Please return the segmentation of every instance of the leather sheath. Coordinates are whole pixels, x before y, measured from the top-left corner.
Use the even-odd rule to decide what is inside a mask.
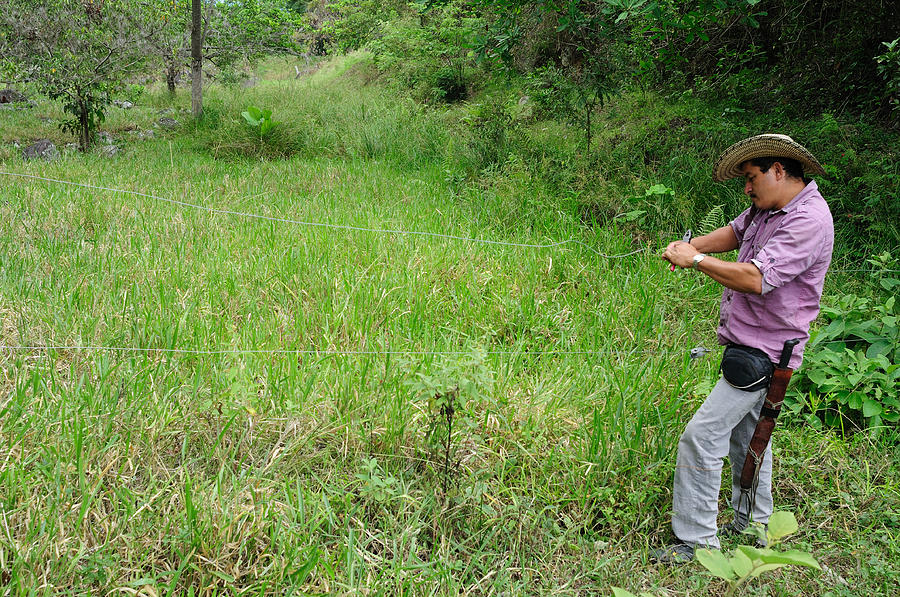
[[[776,367],[774,371],[760,415],[758,423],[750,442],[749,450],[742,469],[740,483],[741,489],[750,489],[757,470],[757,462],[761,463],[775,426],[775,421],[780,411],[793,370],[789,368]]]

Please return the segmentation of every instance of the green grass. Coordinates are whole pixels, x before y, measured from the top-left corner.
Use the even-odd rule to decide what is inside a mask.
[[[669,271],[653,252],[610,261],[576,245],[547,249],[479,245],[463,241],[303,226],[220,215],[133,195],[4,177],[0,205],[0,344],[129,347],[235,352],[224,354],[58,350],[0,350],[0,585],[8,595],[69,595],[135,592],[163,595],[368,594],[608,594],[610,584],[674,595],[721,590],[697,566],[672,571],[647,564],[647,548],[666,541],[674,447],[679,433],[715,378],[716,354],[692,364],[686,352],[700,343],[712,348],[719,289],[703,276]],[[71,153],[52,163],[24,163],[8,144],[0,152],[0,169],[152,194],[214,208],[365,228],[414,230],[529,244],[576,239],[610,255],[632,251],[634,226],[585,226],[578,197],[555,195],[520,167],[478,173],[458,119],[464,108],[429,112],[361,79],[353,61],[332,63],[312,78],[295,81],[269,63],[266,80],[247,92],[209,89],[207,122],[147,141],[129,141],[117,159]],[[752,584],[749,594],[888,594],[897,574],[898,461],[895,443],[860,436],[846,441],[799,426],[776,433],[777,504],[796,511],[802,527],[797,542],[830,568],[829,575],[787,570]],[[414,386],[424,375],[450,385],[479,378],[454,421],[449,481],[429,434],[439,421]],[[260,148],[238,115],[248,102],[268,108],[291,134],[271,144],[293,148],[280,160]],[[150,127],[163,107],[188,105],[182,90],[175,99],[156,91],[130,112],[116,111],[106,123],[111,131]],[[3,141],[32,133],[25,119]],[[487,352],[481,366],[457,361],[480,352]],[[59,112],[42,103],[27,119]]]

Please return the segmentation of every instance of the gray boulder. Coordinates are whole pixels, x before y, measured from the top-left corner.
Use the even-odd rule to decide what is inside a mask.
[[[21,93],[14,89],[8,88],[0,90],[0,104],[9,104],[26,102],[27,98]]]
[[[158,119],[157,124],[159,127],[168,130],[172,130],[178,126],[178,122],[174,119],[170,117],[163,117]]]
[[[37,159],[42,159],[50,161],[58,158],[60,154],[55,145],[49,139],[41,139],[22,150],[23,158],[26,160]]]

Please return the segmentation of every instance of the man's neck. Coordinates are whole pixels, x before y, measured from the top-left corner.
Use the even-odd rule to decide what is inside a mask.
[[[807,185],[801,180],[794,181],[793,179],[788,182],[786,182],[783,191],[782,197],[771,210],[776,211],[782,209],[792,201]]]

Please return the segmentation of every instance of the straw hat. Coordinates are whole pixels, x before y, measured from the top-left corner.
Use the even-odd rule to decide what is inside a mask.
[[[740,170],[741,164],[750,159],[765,157],[782,157],[795,159],[801,163],[806,174],[825,174],[823,167],[808,150],[788,136],[779,134],[761,134],[740,141],[727,148],[718,159],[713,168],[713,178],[716,183],[744,175]]]

